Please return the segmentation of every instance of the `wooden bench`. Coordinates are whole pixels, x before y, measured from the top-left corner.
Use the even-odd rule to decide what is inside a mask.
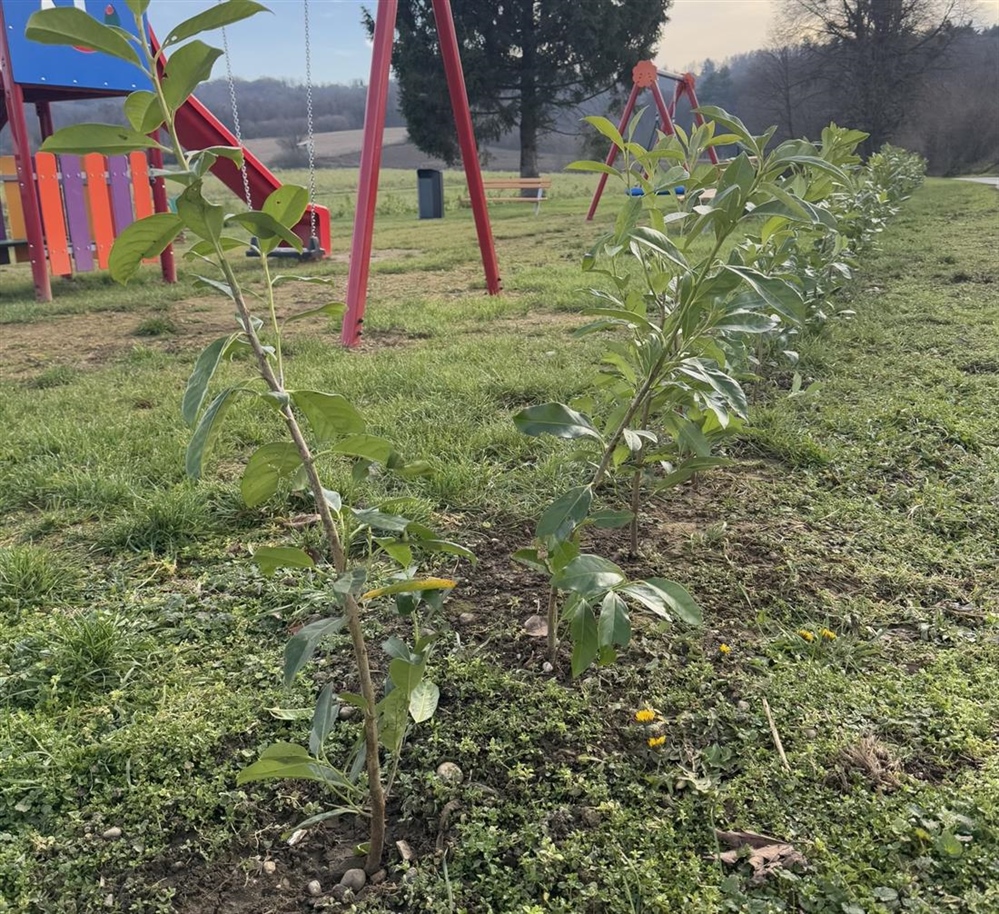
[[[546,199],[552,183],[550,178],[501,178],[482,181],[486,192],[493,191],[514,190],[521,192],[526,190],[535,192],[533,196],[506,194],[486,197],[490,203],[512,202],[527,202],[535,204],[535,215],[539,212],[541,203]],[[460,201],[461,206],[470,206],[470,201],[466,198]]]

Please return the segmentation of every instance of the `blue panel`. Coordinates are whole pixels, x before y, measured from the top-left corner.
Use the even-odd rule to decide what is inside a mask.
[[[56,88],[85,89],[125,92],[150,88],[149,80],[138,68],[124,61],[95,52],[60,46],[44,45],[29,41],[24,34],[29,16],[42,7],[84,5],[87,11],[100,22],[119,26],[133,34],[137,34],[132,15],[123,0],[41,0],[0,0],[7,29],[7,38],[15,82],[25,85],[48,86]]]

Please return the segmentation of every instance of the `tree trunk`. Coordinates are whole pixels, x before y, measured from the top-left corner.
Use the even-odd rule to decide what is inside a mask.
[[[524,19],[521,24],[522,53],[520,79],[520,178],[535,178],[539,177],[537,144],[542,112],[537,83],[537,64],[534,40],[536,29],[533,4],[524,4]],[[521,195],[534,196],[536,191],[524,190]]]

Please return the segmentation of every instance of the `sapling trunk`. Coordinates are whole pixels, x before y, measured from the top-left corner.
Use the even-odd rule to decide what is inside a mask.
[[[360,616],[360,607],[352,594],[347,594],[344,601],[344,609],[358,673],[360,692],[364,702],[364,732],[371,818],[366,869],[371,873],[379,868],[384,845],[386,826],[386,800],[380,766],[377,714],[377,697],[371,674],[367,647]],[[347,557],[321,483],[312,453],[287,398],[283,385],[271,367],[268,356],[252,324],[249,311],[230,265],[220,250],[219,261],[231,289],[238,312],[257,362],[258,370],[272,392],[278,395],[284,404],[281,410],[282,417],[299,454],[325,535],[328,557],[338,574],[346,570]]]
[[[547,611],[547,643],[549,655],[549,662],[554,666],[557,658],[558,642],[558,592],[556,588],[550,586]]]

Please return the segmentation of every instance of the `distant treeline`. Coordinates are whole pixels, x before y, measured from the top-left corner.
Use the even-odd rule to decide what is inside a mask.
[[[932,174],[951,175],[999,165],[999,26],[983,31],[961,28],[938,65],[920,88],[920,101],[909,109],[907,115],[892,142],[926,156]],[[774,123],[778,128],[777,140],[800,136],[817,137],[823,126],[833,120],[852,127],[842,113],[847,106],[834,81],[824,78],[815,48],[802,46],[757,51],[728,59],[722,65],[707,60],[702,66],[697,86],[700,103],[719,106],[739,115],[757,133]]]
[[[987,30],[961,29],[942,62],[922,89],[922,101],[912,109],[894,138],[895,143],[923,154],[929,161],[931,173],[946,175],[997,166],[999,157],[999,26]],[[750,52],[719,63],[709,60],[701,65],[697,86],[700,103],[716,105],[736,114],[756,133],[777,124],[777,140],[793,137],[816,137],[830,120],[852,127],[843,115],[843,99],[834,82],[823,78],[811,47],[804,45]],[[303,85],[276,79],[238,80],[235,86],[243,138],[279,137],[286,151],[277,165],[304,165],[305,151],[297,144],[306,137],[306,90]],[[362,128],[367,87],[357,82],[351,85],[324,85],[313,87],[314,128],[317,133]],[[598,145],[579,143],[581,115],[604,113],[616,120],[624,103],[620,91],[594,98],[580,111],[561,115],[557,132],[541,142],[541,152],[565,153],[576,143],[581,154],[594,154]],[[123,122],[121,98],[61,103],[53,107],[57,126],[84,121]],[[222,79],[200,86],[196,95],[231,129],[233,122],[229,85]],[[386,126],[406,126],[397,107],[397,86],[391,83]],[[515,133],[493,145],[516,147]],[[649,112],[642,133],[650,137],[653,121]],[[689,112],[681,110],[676,117],[681,124],[689,124]]]

